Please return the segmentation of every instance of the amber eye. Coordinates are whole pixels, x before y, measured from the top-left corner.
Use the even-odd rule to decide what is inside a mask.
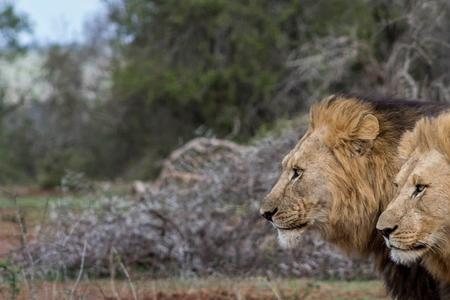
[[[293,174],[291,180],[293,180],[300,177],[303,173],[304,172],[303,169],[299,168],[293,168]]]
[[[415,197],[424,191],[427,187],[427,185],[421,184],[416,184],[415,189],[415,191],[414,191],[412,196]]]
[[[397,186],[399,186],[397,182],[393,182],[394,187],[397,188],[399,187]]]

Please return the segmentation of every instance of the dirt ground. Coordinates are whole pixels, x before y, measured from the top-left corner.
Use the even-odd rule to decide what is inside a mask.
[[[16,221],[15,213],[13,210],[0,208],[0,259],[5,258],[11,250],[20,245],[20,233],[19,235],[20,230],[18,225]]]
[[[35,236],[36,232],[35,226],[38,221],[36,216],[30,217],[31,213],[25,211],[21,211],[20,216],[24,220],[21,225],[17,220],[17,214],[15,209],[9,208],[0,208],[0,260],[6,258],[11,251],[21,245],[22,229],[24,233],[25,231],[26,241],[31,242]]]
[[[45,225],[45,218],[48,214],[48,204],[62,195],[61,191],[57,190],[45,190],[37,188],[24,187],[4,188],[0,187],[0,260],[5,258],[10,251],[20,245],[23,236],[21,233],[23,230],[26,234],[26,241],[31,242],[36,234],[36,225]],[[18,223],[18,216],[20,216],[22,223]],[[14,198],[12,194],[16,195]]]
[[[77,284],[73,282],[62,283],[50,282],[43,282],[34,287],[36,299],[54,300],[61,299],[85,299],[89,300],[100,299],[109,300],[115,299],[132,300],[136,299],[145,300],[240,300],[271,300],[289,299],[308,300],[343,300],[347,299],[374,300],[387,299],[386,295],[381,283],[377,281],[315,281],[311,279],[279,279],[269,281],[265,278],[223,278],[215,277],[200,279],[168,279],[162,280],[140,279],[134,282],[122,281],[94,280]],[[16,299],[30,299],[30,286],[23,285]],[[7,299],[10,292],[4,285],[0,290],[0,299]]]

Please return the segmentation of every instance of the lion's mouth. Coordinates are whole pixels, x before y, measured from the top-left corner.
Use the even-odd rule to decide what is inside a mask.
[[[282,227],[275,225],[275,227],[279,230],[290,230],[301,229],[307,226],[308,224],[306,221],[305,223],[301,223],[301,224],[290,227]]]
[[[426,245],[421,243],[418,243],[410,247],[406,248],[401,248],[394,246],[391,243],[390,248],[393,249],[400,251],[416,251],[426,249],[427,247]]]

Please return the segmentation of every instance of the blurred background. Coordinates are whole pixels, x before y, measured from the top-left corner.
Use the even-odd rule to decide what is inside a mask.
[[[256,0],[236,1],[214,0],[10,0],[0,0],[0,276],[0,294],[8,299],[159,299],[384,299],[385,294],[368,262],[362,259],[349,259],[313,235],[306,235],[300,249],[286,251],[278,248],[274,230],[258,217],[259,202],[277,178],[281,159],[305,131],[309,106],[314,101],[333,93],[353,93],[363,95],[385,95],[442,102],[450,100],[450,3],[446,0],[313,0]]]

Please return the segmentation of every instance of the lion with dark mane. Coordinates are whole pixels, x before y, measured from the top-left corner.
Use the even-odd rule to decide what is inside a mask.
[[[282,173],[272,190],[266,197],[261,207],[261,214],[276,227],[280,243],[288,247],[294,247],[305,229],[317,231],[324,239],[336,245],[348,254],[372,258],[377,269],[382,275],[386,286],[391,296],[396,299],[440,299],[440,284],[418,263],[407,266],[397,265],[390,260],[388,250],[385,246],[382,238],[376,231],[377,219],[393,197],[395,189],[392,182],[400,166],[397,157],[397,146],[402,134],[407,130],[412,129],[417,120],[423,116],[436,114],[446,108],[441,105],[414,101],[392,100],[364,100],[354,97],[343,97],[331,96],[313,106],[310,113],[310,122],[308,130],[298,143],[282,161]]]

